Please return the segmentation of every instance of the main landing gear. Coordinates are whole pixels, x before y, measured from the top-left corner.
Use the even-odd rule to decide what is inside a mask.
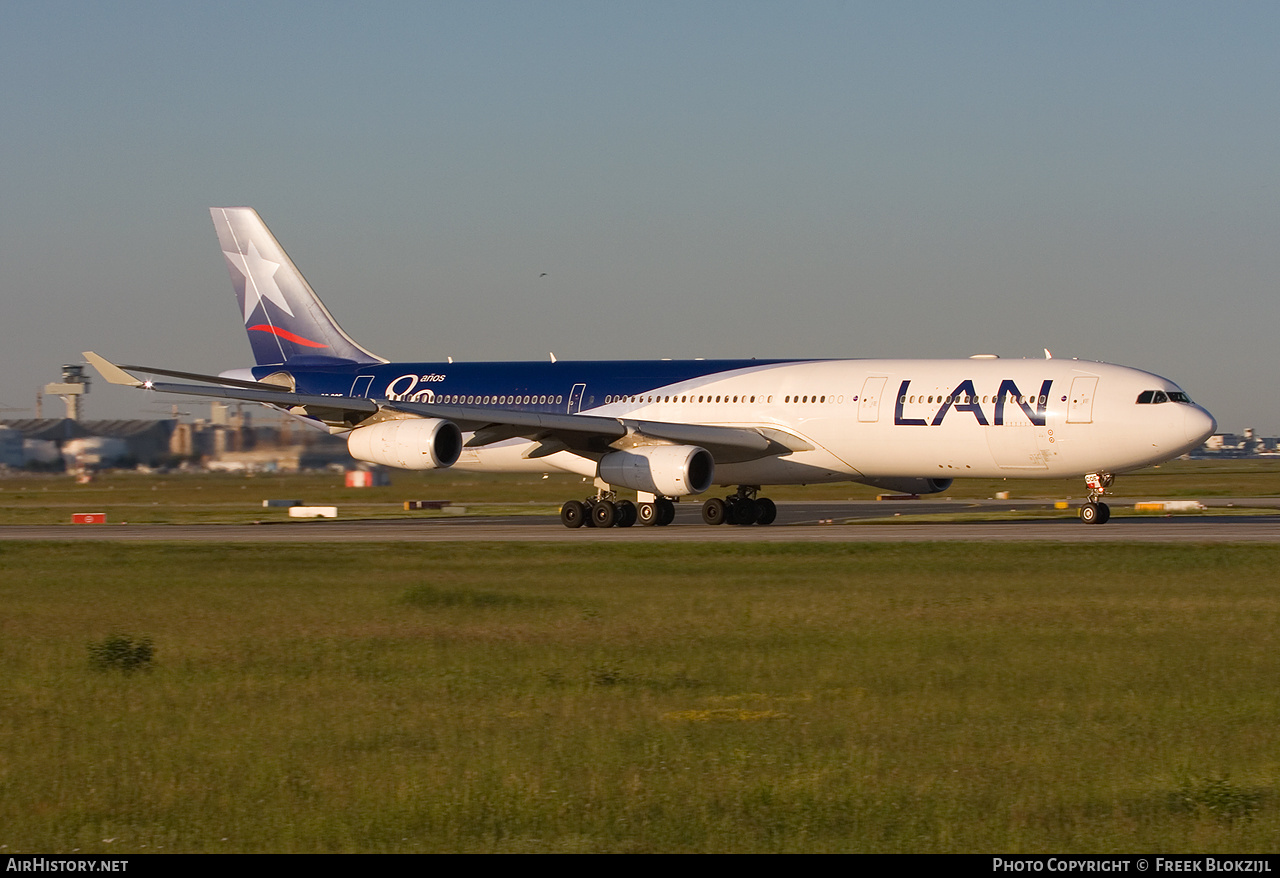
[[[1085,476],[1086,484],[1089,490],[1088,501],[1079,508],[1079,517],[1084,524],[1104,524],[1110,519],[1110,507],[1100,499],[1113,482],[1115,475],[1108,473],[1090,473]]]
[[[675,505],[670,499],[659,497],[650,502],[635,503],[625,499],[619,499],[613,490],[602,490],[597,496],[588,498],[582,501],[570,500],[561,507],[561,522],[568,528],[578,528],[584,526],[597,528],[630,527],[638,522],[645,526],[667,526],[675,519]]]
[[[726,524],[739,525],[769,525],[776,519],[777,511],[775,503],[770,499],[757,496],[759,486],[739,486],[736,493],[723,499],[713,498],[704,502],[702,509],[702,517],[705,524],[712,525]]]
[[[642,525],[649,526],[668,526],[673,522],[675,515],[675,505],[673,501],[666,498],[658,497],[652,502],[643,502],[638,505],[639,520]]]
[[[673,522],[675,515],[675,504],[670,498],[641,493],[638,504],[618,497],[616,491],[602,482],[597,482],[598,494],[580,501],[571,500],[563,504],[560,515],[562,523],[569,528],[592,527],[597,528],[630,527],[638,523],[645,526],[667,526]],[[770,525],[777,517],[777,507],[771,499],[757,496],[759,486],[739,486],[736,493],[726,497],[707,500],[702,507],[702,517],[705,524]]]

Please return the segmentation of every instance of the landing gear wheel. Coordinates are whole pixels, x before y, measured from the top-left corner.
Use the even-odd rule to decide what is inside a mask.
[[[660,514],[656,503],[641,503],[637,508],[638,522],[644,526],[655,526],[660,524]]]
[[[731,507],[730,523],[735,525],[748,526],[755,523],[759,515],[759,507],[757,501],[747,497],[736,498]]]
[[[637,522],[638,516],[637,506],[629,500],[620,500],[615,503],[617,514],[617,519],[614,526],[621,527],[631,527]]]
[[[730,525],[737,525],[738,508],[739,498],[735,496],[726,496],[723,501],[725,506],[724,518],[722,523]]]
[[[771,524],[775,521],[777,514],[777,508],[775,502],[767,498],[757,498],[756,502],[758,506],[759,512],[755,523],[762,526]]]
[[[1103,524],[1109,517],[1109,509],[1105,503],[1101,503],[1090,501],[1081,506],[1079,512],[1079,516],[1082,522],[1086,524]]]
[[[1110,519],[1110,510],[1107,504],[1100,499],[1114,482],[1114,474],[1103,472],[1092,472],[1085,475],[1085,480],[1088,491],[1088,501],[1080,509],[1080,517],[1083,522],[1089,524],[1104,524]]]
[[[712,525],[719,525],[724,523],[728,512],[728,508],[724,500],[717,498],[712,498],[704,503],[702,509],[702,517],[705,524]]]
[[[586,522],[587,512],[586,505],[579,501],[572,500],[563,504],[560,514],[562,523],[565,527],[573,529],[582,527]]]
[[[664,498],[658,500],[655,504],[659,513],[657,524],[660,526],[667,526],[673,523],[675,516],[675,504],[669,499]]]
[[[614,503],[608,500],[600,500],[594,504],[591,510],[591,520],[594,526],[598,528],[608,528],[613,526],[617,521],[618,512]]]

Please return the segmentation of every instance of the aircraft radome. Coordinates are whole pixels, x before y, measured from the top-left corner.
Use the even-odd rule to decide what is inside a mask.
[[[769,525],[777,514],[775,504],[760,493],[763,486],[853,481],[907,494],[944,492],[956,478],[1085,479],[1089,496],[1079,511],[1083,522],[1101,524],[1110,516],[1102,497],[1116,474],[1172,459],[1201,445],[1216,429],[1214,418],[1171,381],[1138,369],[1073,359],[1009,360],[988,356],[948,360],[913,359],[476,362],[389,362],[361,346],[340,328],[253,208],[213,208],[211,212],[256,363],[215,376],[138,366],[117,366],[91,352],[85,355],[109,381],[160,391],[259,402],[347,436],[350,453],[359,460],[413,470],[451,467],[484,472],[569,472],[595,480],[596,494],[564,503],[560,515],[565,526],[667,525],[674,517],[673,502],[728,485],[732,492],[701,504],[706,524]],[[135,377],[131,372],[200,383],[170,383]],[[635,490],[637,501],[620,498],[619,489]]]

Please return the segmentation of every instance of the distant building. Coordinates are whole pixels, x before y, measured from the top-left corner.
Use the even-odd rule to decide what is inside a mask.
[[[60,462],[71,469],[142,465],[154,467],[193,461],[210,469],[295,471],[301,469],[321,469],[331,466],[355,467],[343,437],[300,427],[290,419],[274,425],[252,425],[247,413],[220,405],[211,420],[107,420],[27,419],[0,422],[0,465],[19,467],[35,463],[54,467]]]
[[[0,427],[0,466],[16,468],[22,468],[26,462],[26,458],[24,450],[24,437],[21,431]]]
[[[1237,458],[1273,456],[1280,453],[1280,437],[1258,437],[1253,428],[1246,428],[1242,434],[1224,433],[1212,435],[1201,448],[1189,455],[1194,458],[1212,458],[1216,457]]]
[[[157,465],[170,459],[169,441],[174,422],[166,420],[87,420],[59,419],[25,419],[0,422],[0,428],[12,430],[20,434],[25,444],[38,445],[51,443],[61,450],[64,457],[71,454],[81,459],[81,464],[102,465],[116,463]]]

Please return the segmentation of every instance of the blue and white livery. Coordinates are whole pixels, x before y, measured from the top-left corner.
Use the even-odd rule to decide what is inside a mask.
[[[86,353],[108,380],[160,391],[253,401],[276,407],[346,436],[356,459],[407,469],[453,468],[492,472],[570,472],[596,480],[596,495],[564,504],[561,520],[568,526],[666,525],[674,516],[673,502],[727,485],[733,492],[702,504],[705,523],[769,524],[777,510],[759,491],[766,485],[853,481],[906,493],[942,492],[957,478],[1085,478],[1091,496],[1081,508],[1082,521],[1103,524],[1110,512],[1100,498],[1116,474],[1174,458],[1200,445],[1217,428],[1213,417],[1171,381],[1143,371],[1109,364],[1071,360],[1004,360],[990,355],[958,360],[743,360],[442,363],[391,363],[362,347],[341,329],[254,210],[241,207],[211,209],[256,365],[212,376],[112,363]],[[194,380],[200,384],[142,381],[129,371]],[[618,496],[623,488],[637,492],[636,503]]]

